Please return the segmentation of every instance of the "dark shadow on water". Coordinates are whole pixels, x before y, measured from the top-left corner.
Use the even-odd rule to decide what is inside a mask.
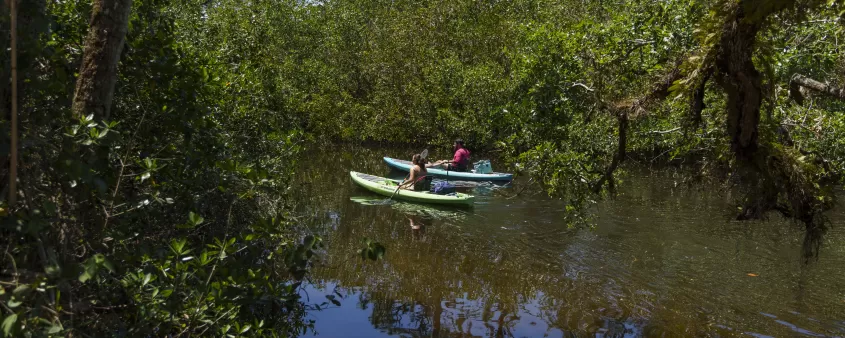
[[[802,254],[804,259],[804,263],[807,264],[818,260],[825,235],[828,230],[828,225],[829,221],[825,219],[825,220],[817,224],[808,226],[805,233],[802,246]]]

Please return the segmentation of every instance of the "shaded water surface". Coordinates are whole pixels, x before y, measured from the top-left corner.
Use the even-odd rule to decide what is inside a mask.
[[[314,151],[314,156],[300,170],[298,187],[302,189],[301,209],[315,217],[310,229],[323,235],[326,245],[324,263],[313,272],[311,283],[304,290],[313,302],[324,302],[326,295],[337,295],[341,305],[311,313],[320,337],[522,337],[603,336],[845,336],[845,232],[839,226],[845,218],[840,208],[828,214],[834,223],[825,236],[818,261],[804,265],[802,255],[803,227],[776,217],[764,222],[733,222],[733,196],[716,186],[681,186],[671,173],[642,171],[628,178],[619,197],[595,208],[594,229],[570,229],[562,222],[564,203],[549,198],[532,186],[514,198],[505,197],[523,189],[520,179],[505,187],[467,184],[463,189],[478,196],[473,209],[459,209],[404,203],[378,204],[385,199],[356,186],[348,179],[348,170],[401,178],[403,173],[391,172],[381,161],[381,156],[410,157],[410,150],[343,148]],[[363,262],[357,252],[364,237],[382,242],[388,249],[383,262]]]

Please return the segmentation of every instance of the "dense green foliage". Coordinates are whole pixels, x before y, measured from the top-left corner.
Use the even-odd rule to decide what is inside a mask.
[[[29,58],[21,66],[23,95],[19,97],[21,124],[21,205],[3,220],[2,300],[5,335],[32,334],[87,335],[242,334],[296,335],[309,327],[297,288],[320,241],[313,236],[299,242],[284,194],[303,136],[296,124],[285,118],[283,103],[265,101],[275,95],[258,85],[244,91],[241,87],[255,80],[234,77],[234,70],[216,64],[220,56],[203,54],[193,42],[177,39],[178,16],[165,1],[134,1],[110,121],[98,121],[92,116],[74,116],[70,111],[75,75],[83,51],[81,47],[91,9],[87,1],[49,2],[43,12],[30,13],[46,26],[29,36],[21,57]]]
[[[309,139],[419,143],[447,146],[455,136],[466,139],[471,150],[498,150],[520,172],[539,178],[551,194],[568,198],[573,216],[614,185],[613,173],[619,161],[696,163],[700,173],[741,171],[725,121],[729,76],[706,83],[725,26],[741,6],[761,5],[760,16],[742,19],[759,26],[752,64],[763,74],[763,113],[758,131],[768,166],[758,165],[750,172],[767,174],[781,188],[770,205],[789,198],[792,215],[825,209],[845,167],[843,101],[813,94],[801,105],[789,100],[789,80],[797,72],[842,88],[845,82],[843,6],[836,1],[820,4],[789,1],[622,1],[583,2],[535,0],[497,1],[259,1],[134,0],[109,120],[70,113],[91,10],[90,2],[22,0],[19,17],[20,201],[15,207],[4,206],[0,266],[0,299],[4,334],[111,334],[148,335],[212,333],[293,335],[306,329],[305,308],[296,290],[320,241],[315,236],[301,240],[286,192],[301,145]],[[642,101],[659,77],[679,73],[666,97]],[[696,113],[688,100],[697,95],[700,82],[704,109]],[[9,107],[8,83],[4,82],[0,96],[5,117]],[[8,43],[9,12],[4,8],[1,39]],[[9,78],[9,53],[4,51],[2,76]],[[9,138],[2,139],[3,158],[8,157]],[[7,136],[10,123],[4,118],[1,128]]]
[[[273,94],[250,102],[262,106],[272,99],[285,109],[288,120],[321,139],[349,141],[377,141],[447,145],[456,137],[463,137],[473,150],[498,149],[522,171],[541,178],[551,193],[570,197],[574,207],[583,206],[611,164],[617,147],[618,130],[612,107],[641,98],[658,78],[679,66],[683,80],[676,83],[668,100],[634,113],[627,139],[629,157],[646,162],[693,160],[700,164],[717,160],[705,170],[730,167],[730,136],[726,137],[723,94],[711,80],[703,92],[705,109],[697,117],[690,113],[689,99],[702,70],[698,70],[717,41],[731,2],[647,1],[586,2],[517,1],[485,3],[466,1],[383,2],[377,1],[282,2],[260,1],[241,5],[224,1],[208,7],[196,6],[180,28],[181,36],[221,62],[229,62],[232,86],[239,102],[262,90]],[[840,108],[838,101],[814,96],[813,104],[795,105],[788,102],[787,91],[790,77],[797,72],[840,85],[843,60],[839,42],[843,36],[842,7],[834,1],[823,4],[779,2],[770,5],[789,9],[764,19],[764,30],[758,37],[755,59],[766,78],[766,110],[760,133],[777,142],[777,130],[786,127],[801,144],[802,152],[818,152],[829,164],[829,171],[839,173],[843,164],[834,147],[820,146],[834,142],[838,116],[827,114]],[[796,118],[805,121],[807,106],[828,118],[819,120],[818,134],[793,125]]]

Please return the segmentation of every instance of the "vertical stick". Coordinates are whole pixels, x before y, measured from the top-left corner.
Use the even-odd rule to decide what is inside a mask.
[[[12,77],[11,108],[11,144],[9,176],[9,197],[8,202],[10,207],[14,207],[16,203],[16,191],[17,169],[18,156],[17,147],[18,140],[17,119],[17,67],[16,44],[17,35],[16,28],[16,4],[17,0],[9,0],[10,4],[11,30],[11,73]]]

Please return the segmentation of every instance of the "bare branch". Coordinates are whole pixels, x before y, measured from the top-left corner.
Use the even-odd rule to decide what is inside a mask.
[[[637,117],[649,109],[652,104],[659,102],[668,97],[670,87],[678,80],[682,79],[682,73],[680,67],[684,58],[679,58],[674,64],[673,68],[656,81],[651,87],[650,91],[636,100],[624,102],[616,104],[616,108],[622,110],[627,110],[630,118]]]
[[[637,50],[644,46],[654,43],[655,41],[651,40],[635,39],[629,41],[634,44],[628,48],[624,54],[609,62],[608,64],[611,65],[621,62],[629,58],[632,53]]]
[[[681,131],[681,127],[677,127],[672,129],[666,130],[660,130],[650,131],[647,133],[654,134],[666,134],[679,131],[680,129]]]
[[[575,87],[578,86],[583,88],[589,92],[593,92],[594,90],[595,89],[591,88],[584,84],[579,82],[576,82],[572,84],[571,87]]]
[[[791,78],[789,86],[790,97],[798,104],[803,104],[804,97],[801,92],[800,87],[811,89],[828,95],[841,100],[845,100],[845,88],[839,88],[823,83],[800,74],[796,73]]]

